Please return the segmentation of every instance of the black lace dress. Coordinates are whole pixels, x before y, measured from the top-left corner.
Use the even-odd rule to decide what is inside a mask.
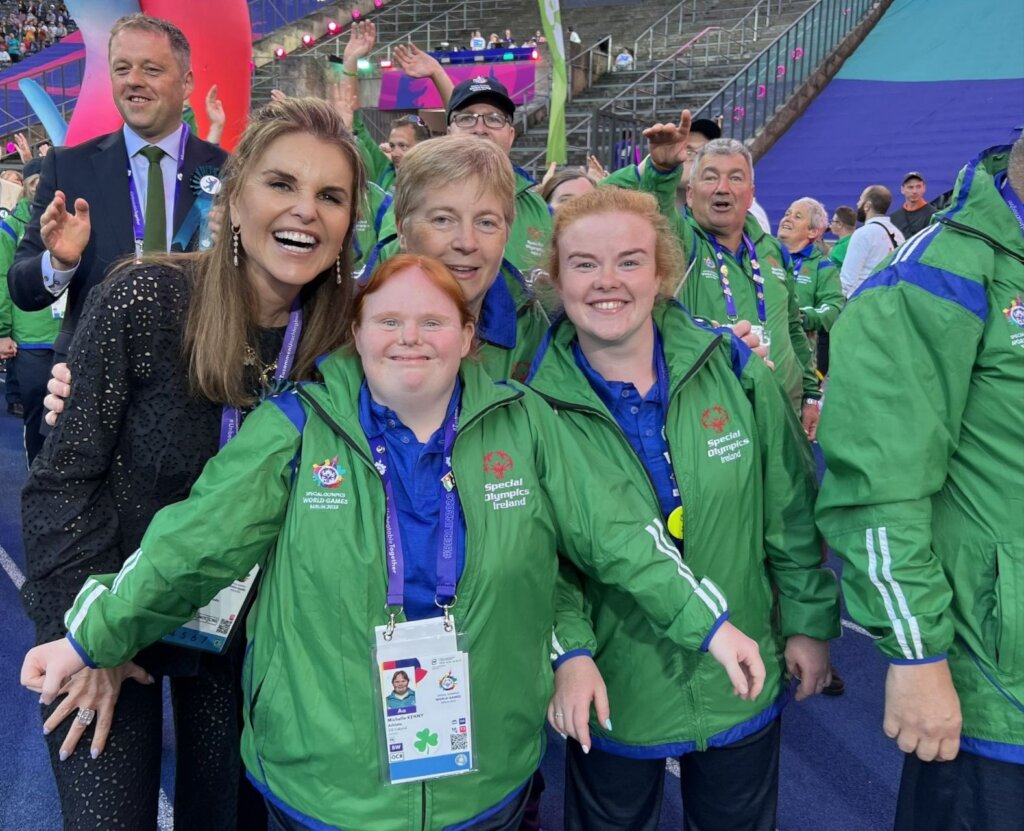
[[[73,395],[33,464],[21,499],[27,573],[21,596],[40,643],[65,636],[63,616],[88,575],[116,572],[138,546],[153,515],[163,507],[186,497],[207,460],[218,451],[221,406],[190,393],[181,337],[190,295],[187,273],[166,266],[141,266],[118,274],[92,290],[69,353]],[[176,734],[175,828],[229,829],[259,827],[260,801],[244,782],[239,755],[241,700],[239,681],[244,638],[239,636],[225,656],[214,656],[168,645],[154,645],[134,659],[154,676],[170,675]],[[139,829],[156,827],[162,738],[162,684],[144,686],[127,679],[122,686],[106,751],[93,761],[89,746],[94,726],[87,729],[74,754],[62,763],[57,756],[71,717],[47,738],[67,829]],[[267,364],[275,360],[283,338],[282,328],[261,331],[260,355]],[[215,527],[218,518],[198,516],[195,521]],[[53,706],[42,708],[45,720]]]

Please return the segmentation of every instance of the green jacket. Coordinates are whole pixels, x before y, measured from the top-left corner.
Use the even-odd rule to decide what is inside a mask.
[[[838,269],[841,269],[852,234],[835,241],[829,252],[829,258]]]
[[[14,259],[15,253],[30,218],[31,203],[23,198],[0,224],[0,337],[11,337],[20,348],[51,348],[61,327],[61,317],[55,317],[51,307],[27,313],[12,303],[7,283],[7,273]]]
[[[854,294],[831,334],[830,385],[818,435],[828,466],[817,507],[819,527],[846,563],[843,573],[845,600],[852,616],[878,636],[881,651],[893,661],[912,663],[947,656],[963,710],[963,749],[983,755],[1024,764],[1024,420],[1021,413],[1024,388],[1024,235],[993,182],[1007,168],[1008,146],[987,151],[965,167],[958,178],[951,207],[909,241]]]
[[[748,214],[744,230],[754,245],[764,281],[767,327],[771,336],[770,357],[774,364],[776,377],[788,394],[795,409],[799,412],[802,398],[820,398],[820,393],[810,346],[802,324],[791,265],[779,241],[762,230],[755,218]],[[684,216],[676,207],[675,197],[681,166],[669,172],[660,172],[647,162],[641,175],[635,166],[624,168],[610,175],[602,183],[650,193],[658,199],[659,207],[679,236],[687,261],[687,274],[681,278],[675,295],[694,316],[725,324],[728,320],[720,283],[715,250],[706,233],[687,211]],[[739,265],[732,255],[726,261],[732,275],[743,275],[747,278],[731,280],[738,317],[754,324],[758,322],[756,299],[749,260],[745,255]]]
[[[160,512],[111,589],[90,577],[68,615],[69,635],[97,666],[116,665],[178,624],[256,562],[266,560],[259,596],[248,617],[249,648],[243,673],[246,702],[242,754],[249,773],[272,798],[321,823],[351,831],[437,830],[474,818],[521,788],[539,766],[544,750],[544,721],[551,690],[550,650],[558,550],[593,579],[630,588],[652,629],[684,650],[697,650],[721,612],[718,588],[663,552],[644,527],[657,521],[644,495],[604,460],[588,458],[540,397],[514,384],[495,383],[475,363],[462,363],[462,410],[452,460],[466,527],[467,557],[454,614],[470,662],[478,772],[428,782],[390,786],[381,783],[380,697],[369,649],[374,627],[386,623],[385,498],[357,413],[363,374],[357,357],[336,353],[321,363],[324,385],[304,388],[337,425],[337,433],[315,410],[303,421],[301,398],[293,392],[256,409],[235,438],[209,463],[187,499]],[[335,458],[342,485],[326,491],[313,476],[314,466]],[[592,481],[616,482],[614,496],[598,499]],[[501,452],[508,465],[502,470],[487,460]]]
[[[593,743],[601,749],[634,757],[660,758],[731,743],[764,727],[780,713],[785,684],[784,638],[798,633],[825,640],[839,636],[838,589],[832,572],[821,567],[821,547],[812,519],[816,472],[803,431],[770,369],[723,330],[716,332],[697,324],[677,303],[662,302],[655,307],[654,317],[662,338],[671,389],[665,432],[685,512],[685,562],[697,573],[708,574],[730,599],[730,620],[758,643],[768,673],[763,693],[752,703],[733,696],[727,676],[710,656],[681,650],[652,630],[629,594],[563,566],[556,609],[556,662],[580,651],[592,653],[607,685],[614,732],[592,722]],[[646,497],[649,512],[659,513],[659,502],[646,470],[614,419],[577,366],[572,351],[576,328],[566,318],[554,325],[529,382],[553,406],[587,451],[585,457],[609,460],[619,472],[616,483],[633,483]],[[600,485],[591,491],[599,499]],[[725,424],[712,421],[717,413]]]
[[[368,181],[375,184],[388,194],[393,193],[396,174],[396,168],[389,158],[381,151],[379,144],[370,134],[359,111],[356,111],[353,118],[352,132],[356,140],[366,169]]]
[[[829,331],[845,304],[839,270],[816,244],[811,243],[802,251],[790,255],[794,260],[796,293],[804,329],[810,332]],[[799,261],[800,269],[795,267]]]
[[[384,190],[372,182],[368,182],[364,199],[356,225],[354,237],[353,268],[354,275],[359,275],[370,260],[380,237],[383,222],[393,198]]]
[[[504,257],[520,272],[533,282],[536,269],[544,268],[544,258],[552,229],[552,221],[550,209],[538,193],[533,190],[537,183],[522,170],[514,166],[516,178],[515,217],[504,252]],[[382,259],[399,252],[393,205],[385,213],[380,230],[380,240],[389,240],[383,247],[380,255]]]

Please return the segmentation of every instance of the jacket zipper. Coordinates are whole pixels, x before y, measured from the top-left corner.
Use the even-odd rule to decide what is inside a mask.
[[[979,230],[945,217],[939,217],[938,222],[960,231],[968,235],[979,239],[985,242],[992,247],[1021,263],[1024,264],[1024,258],[1012,251],[992,237]]]

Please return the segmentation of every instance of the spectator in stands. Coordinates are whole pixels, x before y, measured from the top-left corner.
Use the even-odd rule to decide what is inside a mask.
[[[554,635],[555,689],[548,722],[569,739],[566,759],[565,826],[568,831],[658,828],[667,757],[678,757],[687,829],[775,829],[782,709],[791,692],[786,670],[799,679],[798,700],[820,693],[828,679],[828,640],[840,636],[838,594],[834,574],[821,566],[820,541],[813,526],[814,464],[797,419],[768,367],[729,335],[716,335],[668,298],[685,263],[671,229],[651,196],[611,187],[573,199],[556,213],[549,272],[565,309],[535,360],[529,384],[552,404],[584,448],[584,457],[612,460],[621,484],[636,480],[648,493],[648,514],[659,518],[646,529],[677,566],[710,576],[722,590],[718,615],[726,608],[758,640],[768,668],[762,698],[737,684],[651,630],[632,601],[616,588],[567,564],[561,565]]]
[[[905,241],[903,234],[895,227],[886,215],[891,203],[891,192],[884,185],[871,185],[863,191],[857,205],[857,220],[863,224],[851,236],[841,270],[841,278],[844,294],[848,299],[881,261]]]
[[[253,115],[223,176],[224,228],[210,251],[194,256],[164,255],[122,268],[94,290],[70,352],[74,392],[32,469],[22,497],[27,574],[21,598],[42,642],[64,634],[63,612],[91,573],[116,571],[138,548],[147,525],[160,508],[185,498],[204,465],[237,431],[242,415],[288,378],[313,378],[316,358],[341,344],[352,294],[348,246],[363,176],[355,144],[330,106],[310,98],[274,103]],[[224,656],[162,644],[119,666],[78,672],[63,689],[64,699],[43,707],[43,719],[66,826],[81,829],[155,829],[160,783],[162,689],[151,676],[170,676],[176,728],[177,766],[174,811],[176,827],[229,830],[261,828],[262,800],[245,782],[238,755],[242,717],[241,666],[245,637],[238,635]],[[67,733],[56,729],[78,709]]]
[[[0,44],[0,70],[1,70],[12,64],[12,58],[5,44]]]
[[[584,169],[576,167],[556,171],[553,164],[550,170],[550,175],[546,176],[540,191],[542,197],[553,211],[558,209],[561,205],[575,196],[595,190],[596,184]]]
[[[580,36],[576,30],[571,26],[567,26],[568,37],[569,43],[577,45],[581,45],[582,41]]]
[[[482,35],[480,30],[474,30],[469,41],[470,49],[473,51],[481,51],[485,49],[487,44]]]
[[[171,23],[142,15],[131,15],[116,21],[110,40],[110,68],[115,103],[125,123],[122,129],[78,145],[49,152],[44,163],[33,214],[7,278],[14,302],[25,311],[47,308],[67,290],[69,297],[61,334],[55,347],[57,360],[63,359],[90,290],[99,283],[113,262],[141,250],[167,252],[173,243],[184,249],[197,242],[200,206],[196,204],[201,188],[192,178],[197,169],[213,175],[226,156],[225,151],[190,134],[181,119],[184,102],[193,89],[190,45],[182,32]],[[143,220],[133,227],[133,204]],[[92,227],[90,208],[102,219]],[[130,165],[133,175],[131,184],[127,171]]]
[[[908,239],[927,226],[937,209],[925,202],[926,183],[922,175],[917,172],[910,172],[904,177],[901,187],[901,192],[905,200],[903,206],[891,214],[890,218],[894,226]]]
[[[856,211],[852,206],[843,205],[836,208],[830,223],[830,229],[837,239],[829,251],[829,257],[836,266],[841,269],[844,261],[851,236],[856,229],[857,220]]]
[[[504,31],[504,35],[502,39],[502,46],[505,48],[510,48],[516,46],[516,40],[509,28]]]
[[[497,49],[502,47],[502,40],[500,36],[496,33],[492,32],[488,39],[487,48],[490,49]]]
[[[7,50],[13,63],[20,62],[22,55],[22,46],[20,37],[16,33],[8,34],[7,41]]]
[[[543,45],[547,44],[547,40],[542,31],[543,30],[537,30],[534,35],[533,39],[536,45]]]
[[[614,63],[614,71],[623,71],[633,69],[634,59],[633,54],[629,48],[624,46],[616,57]]]
[[[1024,552],[1021,541],[1024,423],[1021,413],[1024,338],[1024,136],[1012,146],[987,149],[960,171],[953,206],[863,284],[832,331],[836,346],[820,441],[828,467],[817,504],[818,523],[833,549],[843,557],[844,595],[852,618],[869,629],[888,662],[883,729],[906,755],[895,818],[895,831],[963,828],[1018,831],[1024,811]]]

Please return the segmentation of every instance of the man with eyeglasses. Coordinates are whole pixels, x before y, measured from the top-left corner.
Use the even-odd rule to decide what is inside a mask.
[[[478,76],[460,83],[451,90],[450,96],[437,82],[437,76],[431,74],[442,100],[447,99],[447,131],[449,135],[472,135],[495,142],[508,156],[516,136],[513,120],[516,107],[504,86],[494,78]],[[505,259],[521,273],[527,282],[532,283],[541,267],[551,231],[551,212],[542,197],[533,189],[538,183],[519,167],[513,165],[516,181],[515,216],[504,252]],[[382,220],[378,250],[370,260],[374,263],[398,252],[397,234],[394,224],[394,215],[392,206]],[[437,61],[428,55],[424,60]],[[428,54],[416,51],[420,56]]]
[[[495,142],[506,154],[510,153],[516,134],[513,122],[516,106],[505,87],[494,78],[478,76],[455,85],[447,106],[448,135],[471,134]],[[551,231],[551,215],[547,204],[533,188],[538,183],[523,170],[513,165],[516,176],[516,214],[505,251],[505,257],[529,279],[533,270],[540,266]]]
[[[843,205],[836,208],[830,220],[830,230],[838,238],[829,251],[829,257],[836,267],[841,270],[851,236],[856,229],[857,219],[855,210],[852,206]]]

